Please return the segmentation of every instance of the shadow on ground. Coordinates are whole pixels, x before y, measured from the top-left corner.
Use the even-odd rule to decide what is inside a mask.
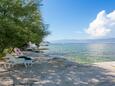
[[[53,60],[44,61],[39,63],[39,62],[35,64],[34,63],[32,67],[25,68],[23,65],[20,65],[16,66],[8,71],[8,72],[0,74],[1,84],[0,86],[2,86],[2,83],[5,82],[5,84],[7,80],[9,80],[14,84],[10,86],[115,86],[115,77],[114,75],[110,75],[108,70],[103,69],[95,66],[85,65],[72,62],[69,61],[64,59],[51,59]]]

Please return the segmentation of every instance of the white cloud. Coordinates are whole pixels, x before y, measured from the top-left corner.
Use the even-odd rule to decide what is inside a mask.
[[[92,21],[89,25],[89,26],[86,30],[86,32],[90,35],[94,37],[99,37],[106,36],[113,31],[113,30],[115,26],[115,10],[108,14],[103,10],[104,11],[99,12],[97,15],[96,19]]]

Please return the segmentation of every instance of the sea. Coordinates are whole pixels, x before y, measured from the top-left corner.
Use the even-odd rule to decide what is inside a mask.
[[[93,63],[102,62],[115,61],[115,43],[67,43],[61,44],[57,43],[59,44],[49,44],[48,49],[49,49],[47,53],[52,56],[58,57],[61,58],[65,58],[72,61],[80,63],[84,63],[88,64]]]

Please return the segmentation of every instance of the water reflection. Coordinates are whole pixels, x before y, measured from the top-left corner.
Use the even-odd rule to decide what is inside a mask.
[[[101,56],[99,55],[103,56],[104,54],[107,50],[105,50],[109,48],[108,47],[106,44],[89,44],[87,47],[89,56]]]
[[[63,55],[64,56],[67,58],[71,58],[77,61],[82,62],[82,61],[85,62],[91,62],[106,61],[111,61],[115,60],[115,44],[110,44],[110,43],[108,44],[64,44],[52,45],[49,47],[50,51],[49,49],[49,54]]]

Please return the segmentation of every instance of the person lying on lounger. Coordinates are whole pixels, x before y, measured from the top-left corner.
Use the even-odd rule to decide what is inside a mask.
[[[33,60],[29,57],[24,55],[22,51],[18,48],[14,48],[14,50],[13,50],[15,54],[18,58],[24,58],[26,60]]]

